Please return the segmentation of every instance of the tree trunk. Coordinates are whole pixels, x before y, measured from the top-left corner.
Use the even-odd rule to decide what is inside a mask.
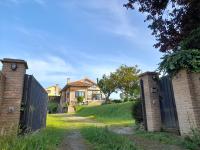
[[[109,100],[110,95],[109,93],[106,97],[105,104],[106,102],[106,104],[110,102],[110,98]]]

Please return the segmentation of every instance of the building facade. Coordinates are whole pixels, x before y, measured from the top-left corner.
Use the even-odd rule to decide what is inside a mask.
[[[47,88],[46,89],[46,90],[48,94],[48,96],[60,96],[60,93],[61,89],[58,84],[51,86]]]
[[[61,91],[61,106],[65,106],[67,104],[73,106],[77,104],[77,98],[80,97],[84,97],[84,103],[89,103],[93,101],[102,101],[102,103],[105,99],[105,98],[104,94],[100,91],[100,89],[97,84],[93,81],[87,78],[84,79],[72,82],[68,82],[65,86]]]

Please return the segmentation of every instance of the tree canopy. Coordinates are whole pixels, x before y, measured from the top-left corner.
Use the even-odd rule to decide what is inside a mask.
[[[125,65],[121,65],[115,72],[110,73],[110,75],[109,76],[103,75],[102,79],[99,80],[98,85],[103,93],[105,94],[106,98],[106,102],[108,102],[110,96],[113,92],[120,91],[122,92],[126,99],[132,98],[136,98],[139,94],[139,80],[138,75],[140,72],[140,71],[137,67],[137,66],[130,67]]]
[[[112,74],[110,76],[106,76],[105,73],[102,78],[103,79],[101,79],[98,81],[98,85],[101,90],[105,95],[106,99],[106,102],[110,101],[109,100],[110,95],[114,92],[116,91],[116,84]]]
[[[114,75],[116,79],[117,84],[117,88],[123,93],[126,98],[135,97],[137,97],[139,93],[139,79],[138,75],[140,72],[140,71],[137,66],[130,67],[125,65],[123,65],[119,67],[114,74]]]
[[[128,0],[128,2],[124,5],[125,7],[133,9],[138,8],[140,12],[147,14],[146,20],[144,21],[150,21],[150,23],[149,28],[153,30],[152,34],[155,35],[157,41],[158,41],[154,46],[160,50],[162,52],[173,51],[177,51],[179,47],[181,42],[191,34],[191,32],[200,27],[200,0]],[[191,49],[195,47],[193,47],[188,48]]]

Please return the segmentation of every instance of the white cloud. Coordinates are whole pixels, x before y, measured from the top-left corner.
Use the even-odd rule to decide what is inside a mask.
[[[122,36],[128,38],[132,38],[137,36],[136,34],[138,33],[137,28],[136,28],[132,25],[130,20],[130,16],[128,16],[128,11],[123,7],[124,1],[120,0],[94,0],[84,0],[86,1],[80,3],[79,0],[74,0],[72,1],[67,1],[64,6],[68,8],[71,8],[79,10],[81,15],[85,15],[90,18],[88,19],[90,23],[94,23],[96,28],[100,29],[118,36]]]
[[[28,65],[29,67],[28,72],[29,74],[33,74],[36,78],[38,80],[42,83],[53,84],[57,83],[63,85],[67,79],[68,75],[69,77],[71,73],[75,73],[76,72],[74,68],[68,63],[67,63],[62,59],[58,57],[54,56],[49,56],[43,59],[39,58],[41,59],[33,58],[35,59],[27,59]]]

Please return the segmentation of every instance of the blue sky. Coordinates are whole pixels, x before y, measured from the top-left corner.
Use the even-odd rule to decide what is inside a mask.
[[[112,72],[122,64],[132,66],[137,64],[141,68],[143,72],[149,70],[155,70],[160,60],[161,54],[158,50],[154,48],[155,38],[151,35],[151,31],[147,27],[147,23],[144,23],[145,16],[135,11],[127,10],[122,6],[127,0],[41,0],[0,0],[0,58],[6,57],[23,59],[27,61],[29,66],[27,73],[33,74],[44,87],[57,83],[62,86],[66,83],[68,76],[73,80],[88,77],[94,80],[106,73]]]

